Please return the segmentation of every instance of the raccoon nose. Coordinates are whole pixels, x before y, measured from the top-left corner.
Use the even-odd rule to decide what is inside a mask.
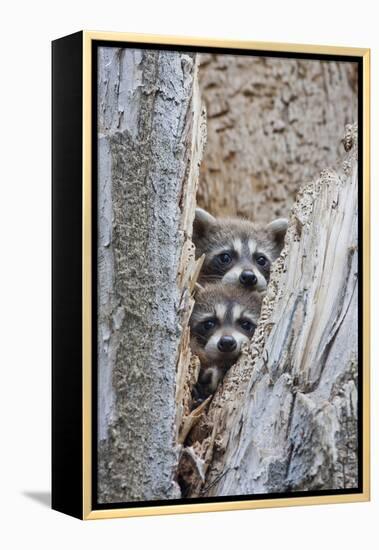
[[[248,287],[251,287],[257,284],[257,278],[253,271],[248,270],[244,270],[240,275],[239,279],[241,284]]]
[[[230,352],[235,350],[237,346],[237,343],[235,339],[231,336],[222,336],[218,342],[217,346],[220,351],[223,352]]]

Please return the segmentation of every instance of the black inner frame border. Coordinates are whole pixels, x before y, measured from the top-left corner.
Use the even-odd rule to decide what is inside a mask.
[[[92,309],[92,363],[91,367],[92,371],[92,447],[91,451],[92,467],[92,511],[100,510],[166,506],[182,504],[202,504],[219,502],[260,501],[271,499],[342,495],[363,493],[363,267],[363,165],[363,57],[357,56],[261,50],[220,47],[188,46],[177,44],[142,43],[138,42],[101,40],[92,40],[91,46],[92,62],[91,86],[92,104],[92,136],[91,166],[92,170],[91,182],[92,188]],[[181,52],[204,53],[243,56],[270,57],[342,62],[354,62],[358,64],[358,274],[358,436],[358,484],[356,488],[288,492],[230,496],[191,498],[130,502],[99,503],[97,498],[98,432],[98,406],[97,347],[97,282],[97,182],[98,166],[97,143],[97,105],[98,101],[97,86],[98,60],[97,53],[98,47],[126,48],[156,50],[167,50]]]

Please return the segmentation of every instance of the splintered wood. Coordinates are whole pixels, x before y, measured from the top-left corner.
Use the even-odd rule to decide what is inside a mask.
[[[354,64],[225,56],[202,56],[201,86],[208,109],[209,146],[201,163],[206,136],[206,120],[198,82],[197,53],[109,47],[99,49],[98,64],[98,344],[98,500],[103,503],[161,500],[203,496],[237,495],[302,490],[351,488],[357,486],[357,376],[357,158],[356,127],[349,127],[343,144],[348,152],[343,172],[323,171],[318,179],[314,178],[323,166],[336,165],[343,149],[336,132],[356,113],[356,73]],[[200,361],[191,355],[189,322],[203,258],[196,260],[191,237],[196,203],[218,214],[246,216],[265,221],[287,213],[297,192],[283,253],[273,267],[258,329],[236,365],[230,369],[214,396],[192,411],[191,391],[199,375]]]
[[[358,372],[357,366],[358,346],[357,336],[358,264],[357,219],[358,205],[357,127],[348,126],[343,144],[348,152],[339,171],[324,170],[318,179],[301,187],[292,211],[284,249],[274,266],[262,310],[261,319],[250,346],[227,375],[210,403],[196,420],[196,427],[187,435],[182,488],[188,497],[253,494],[324,489],[342,489],[358,487],[358,423],[357,400]]]
[[[201,105],[197,77],[197,58],[195,53],[128,48],[98,48],[98,150],[99,158],[98,213],[99,227],[98,250],[98,458],[98,500],[102,503],[179,499],[181,492],[175,478],[178,459],[177,438],[182,412],[186,407],[186,398],[175,394],[175,388],[182,388],[190,361],[187,325],[193,302],[192,292],[199,263],[195,261],[191,238],[200,160],[205,139],[205,115]]]

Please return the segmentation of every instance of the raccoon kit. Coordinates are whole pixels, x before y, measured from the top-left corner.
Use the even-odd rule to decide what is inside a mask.
[[[236,361],[241,353],[242,345],[249,342],[254,333],[260,314],[262,297],[260,293],[247,290],[241,286],[226,285],[221,283],[207,285],[197,292],[194,309],[190,319],[191,341],[191,351],[198,356],[201,364],[199,379],[193,394],[195,402],[200,402],[215,391],[218,384],[226,372]]]
[[[196,249],[197,258],[205,254],[204,262],[198,283],[202,284],[220,281],[224,283],[237,285],[252,290],[262,291],[266,289],[272,262],[278,258],[283,247],[288,221],[282,218],[277,219],[266,225],[262,224],[256,224],[246,219],[227,218],[223,219],[217,219],[204,210],[197,208],[193,229],[193,239]]]

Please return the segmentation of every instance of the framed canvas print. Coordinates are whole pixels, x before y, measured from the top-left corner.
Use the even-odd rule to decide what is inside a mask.
[[[369,49],[211,40],[84,31],[53,41],[53,443],[52,508],[83,519],[361,501],[369,499]]]

